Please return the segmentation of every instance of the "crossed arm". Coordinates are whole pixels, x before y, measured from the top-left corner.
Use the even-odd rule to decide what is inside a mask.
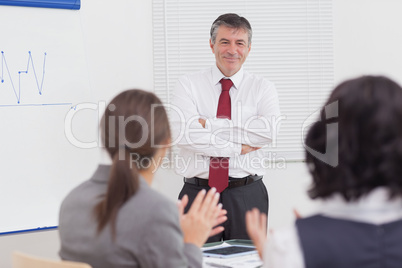
[[[275,137],[280,120],[277,102],[276,91],[267,89],[260,91],[264,94],[259,97],[255,104],[258,115],[254,115],[244,122],[226,119],[206,118],[202,116],[197,107],[197,97],[191,92],[190,85],[185,84],[189,81],[182,81],[180,80],[176,86],[175,94],[173,100],[172,107],[173,113],[171,114],[174,142],[183,148],[186,148],[196,153],[200,153],[206,156],[213,156],[232,157],[238,154],[245,154],[259,149],[265,145],[270,144]],[[270,96],[273,92],[275,96]]]
[[[245,144],[241,144],[241,153],[240,153],[241,155],[249,153],[256,150],[261,149],[261,147],[255,147]],[[200,124],[201,124],[203,128],[205,128],[206,120],[202,118],[198,118],[200,119],[198,120]]]

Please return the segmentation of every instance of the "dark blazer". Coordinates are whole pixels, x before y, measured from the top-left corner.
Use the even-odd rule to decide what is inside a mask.
[[[297,220],[296,224],[303,252],[306,268],[379,268],[398,268],[402,267],[402,220],[399,220],[384,224],[376,225],[367,223],[348,220],[331,218],[320,215],[313,216]]]
[[[178,210],[175,204],[148,186],[144,179],[140,177],[140,187],[137,193],[125,203],[119,212],[116,223],[116,239],[112,242],[110,226],[106,226],[98,236],[96,232],[97,224],[94,218],[93,208],[99,200],[99,196],[105,193],[111,166],[100,165],[90,180],[83,183],[70,192],[61,205],[59,221],[59,229],[61,244],[60,255],[62,259],[89,263],[93,268],[132,267],[162,267],[166,268],[195,267],[202,267],[202,255],[200,249],[192,244],[185,244],[179,223]]]

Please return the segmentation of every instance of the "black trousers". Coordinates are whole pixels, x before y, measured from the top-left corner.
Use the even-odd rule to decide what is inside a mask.
[[[211,237],[207,240],[207,243],[221,241],[221,240],[238,239],[250,239],[246,231],[245,216],[246,211],[250,210],[255,207],[259,209],[262,212],[268,214],[269,201],[268,200],[268,193],[262,179],[253,183],[235,188],[226,188],[220,195],[220,202],[227,211],[227,221],[221,224],[225,229],[223,232],[215,236]],[[186,193],[189,198],[189,203],[185,209],[185,214],[188,211],[193,201],[200,190],[205,189],[208,191],[211,188],[207,186],[198,186],[193,184],[185,183],[179,195],[180,200]]]

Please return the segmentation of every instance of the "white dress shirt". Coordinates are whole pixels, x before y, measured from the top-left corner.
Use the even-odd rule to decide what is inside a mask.
[[[220,80],[225,77],[215,65],[205,70],[195,73],[182,76],[177,82],[172,103],[171,118],[173,137],[173,143],[178,145],[180,152],[175,161],[175,168],[177,173],[185,177],[198,177],[207,179],[209,172],[209,161],[211,156],[229,157],[229,176],[238,178],[250,175],[264,175],[264,160],[272,156],[266,150],[262,149],[240,156],[242,144],[258,147],[262,147],[274,141],[279,127],[280,115],[279,104],[275,85],[260,76],[249,73],[242,68],[230,78],[233,84],[229,92],[231,99],[231,119],[220,119],[216,117],[218,102],[221,92]],[[199,123],[198,118],[207,119],[205,128]]]
[[[402,198],[389,200],[388,190],[382,187],[379,187],[370,192],[367,196],[363,197],[356,201],[348,203],[338,194],[326,200],[320,201],[321,203],[318,213],[328,217],[362,222],[379,225],[395,221],[402,219]],[[304,259],[297,231],[297,227],[294,225],[291,227],[270,232],[264,250],[264,268],[305,268]]]

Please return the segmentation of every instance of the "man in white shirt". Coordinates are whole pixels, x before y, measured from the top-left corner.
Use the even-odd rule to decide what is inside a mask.
[[[212,186],[216,187],[221,194],[221,202],[228,213],[228,219],[224,226],[225,230],[221,235],[210,238],[208,242],[231,239],[248,239],[245,224],[245,212],[254,207],[259,208],[261,212],[268,213],[268,194],[262,178],[265,173],[264,164],[270,153],[261,148],[269,144],[275,139],[280,113],[276,89],[274,84],[263,78],[245,71],[242,66],[246,59],[251,48],[252,30],[248,20],[235,14],[225,14],[218,17],[212,25],[211,32],[210,46],[216,58],[216,65],[204,70],[181,77],[177,83],[172,104],[175,111],[172,114],[173,143],[177,144],[180,150],[179,158],[176,164],[176,172],[184,177],[184,185],[179,198],[187,194],[191,202],[200,189],[208,189]]]

